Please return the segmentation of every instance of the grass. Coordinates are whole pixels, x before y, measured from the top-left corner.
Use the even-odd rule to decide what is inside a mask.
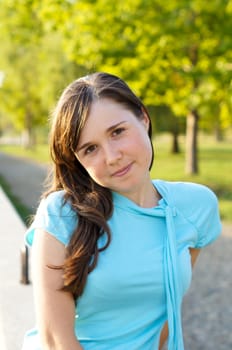
[[[199,183],[207,185],[215,192],[219,199],[219,206],[222,219],[227,222],[232,222],[232,183],[231,179],[232,169],[232,143],[228,141],[226,142],[216,143],[210,138],[201,136],[199,144],[199,174],[195,175],[188,175],[184,174],[185,159],[184,148],[184,139],[181,143],[181,153],[173,155],[169,152],[170,144],[170,139],[163,137],[155,139],[155,161],[151,173],[153,178],[160,178],[173,181],[187,181]]]
[[[232,144],[231,140],[216,143],[212,137],[204,135],[200,135],[199,140],[199,174],[195,175],[185,175],[184,172],[185,159],[184,148],[184,137],[180,137],[180,144],[181,152],[178,154],[170,154],[170,148],[171,144],[170,137],[166,135],[162,135],[157,137],[154,142],[155,152],[155,161],[151,172],[152,178],[159,178],[172,181],[188,181],[205,184],[210,187],[218,196],[221,216],[224,221],[228,222],[232,222],[232,164]],[[2,151],[17,156],[26,157],[41,162],[49,162],[49,154],[47,145],[39,145],[33,150],[26,150],[18,146],[0,146],[0,151]]]
[[[31,159],[40,163],[45,163],[49,162],[49,153],[48,146],[45,144],[39,144],[32,148],[33,149],[28,149],[21,146],[13,145],[0,145],[0,151],[7,153],[11,155]]]

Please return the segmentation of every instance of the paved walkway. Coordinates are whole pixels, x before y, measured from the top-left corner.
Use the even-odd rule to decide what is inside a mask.
[[[10,156],[0,152],[0,175],[6,178],[7,181],[12,188],[13,193],[20,199],[24,205],[30,207],[34,213],[37,206],[42,190],[43,186],[47,173],[48,167],[43,164],[39,164],[32,161],[21,158]]]
[[[25,331],[34,326],[35,317],[33,304],[32,285],[24,285],[20,283],[21,275],[20,251],[24,244],[24,235],[26,228],[12,206],[12,205],[0,187],[0,286],[0,350],[20,350],[22,343]],[[35,212],[42,191],[43,183],[47,174],[47,167],[30,161],[10,156],[0,153],[0,175],[4,177],[10,186],[13,193],[20,199],[23,204],[31,209],[31,212]]]
[[[21,248],[24,248],[24,242],[23,238],[25,231],[25,227],[21,219],[15,211],[5,194],[0,188],[0,282],[0,350],[20,350],[22,344],[23,336],[26,330],[34,324],[34,312],[32,296],[32,285],[24,285],[20,283],[22,275],[21,269],[20,254]]]
[[[232,350],[232,275],[231,271],[232,241],[232,226],[224,226],[222,235],[215,243],[203,250],[197,263],[193,276],[193,282],[191,288],[186,297],[184,304],[183,316],[186,350]]]
[[[185,350],[232,350],[232,292],[231,254],[232,250],[232,225],[224,225],[222,236],[212,245],[203,250],[194,270],[192,285],[184,301],[183,314],[183,323],[185,339]],[[0,249],[1,263],[0,306],[0,350],[6,350],[2,345],[7,344],[7,350],[19,350],[24,330],[33,326],[32,295],[31,286],[24,286],[19,283],[18,254],[22,242],[23,228],[15,232],[13,222],[10,230],[11,234],[5,238],[4,231],[4,221],[2,225],[2,211],[0,211],[1,220],[0,224],[1,240]],[[35,210],[42,190],[42,184],[47,172],[47,167],[5,155],[0,153],[0,175],[4,176],[12,187],[12,191],[27,205]],[[10,274],[9,265],[15,272]],[[7,210],[3,211],[3,219],[6,214]]]

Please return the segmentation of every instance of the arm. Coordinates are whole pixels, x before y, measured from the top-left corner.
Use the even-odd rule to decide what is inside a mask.
[[[191,260],[192,268],[193,268],[200,253],[200,250],[202,249],[194,248],[190,248]]]
[[[58,290],[63,284],[62,275],[62,270],[57,270],[47,267],[48,264],[59,265],[58,266],[63,264],[65,256],[65,248],[63,244],[46,232],[42,230],[37,230],[40,232],[36,232],[33,244],[32,257],[32,268],[33,280],[34,298],[37,322],[42,344],[44,350],[81,350],[82,348],[76,337],[74,332],[75,306],[72,294]]]
[[[168,337],[168,323],[166,322],[161,332],[160,338],[159,349],[159,350],[163,350],[162,349]]]
[[[166,322],[162,330],[160,338],[159,350],[161,350],[166,341],[168,337],[168,323]],[[190,248],[191,261],[192,267],[193,268],[196,262],[198,256],[200,252],[200,249],[192,248]]]

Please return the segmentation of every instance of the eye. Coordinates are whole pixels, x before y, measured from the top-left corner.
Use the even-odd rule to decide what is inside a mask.
[[[87,155],[92,153],[96,150],[97,146],[95,145],[91,145],[89,146],[85,149],[84,154]]]
[[[124,133],[122,132],[126,129],[121,127],[120,128],[116,128],[112,133],[112,136],[116,136],[122,134],[120,133]]]

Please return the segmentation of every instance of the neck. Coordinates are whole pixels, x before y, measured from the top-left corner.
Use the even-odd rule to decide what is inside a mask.
[[[151,208],[157,206],[159,201],[161,197],[151,181],[151,179],[143,188],[143,189],[138,192],[136,192],[130,193],[126,195],[122,193],[122,195],[126,196],[126,197],[134,202],[139,206],[145,208]]]

